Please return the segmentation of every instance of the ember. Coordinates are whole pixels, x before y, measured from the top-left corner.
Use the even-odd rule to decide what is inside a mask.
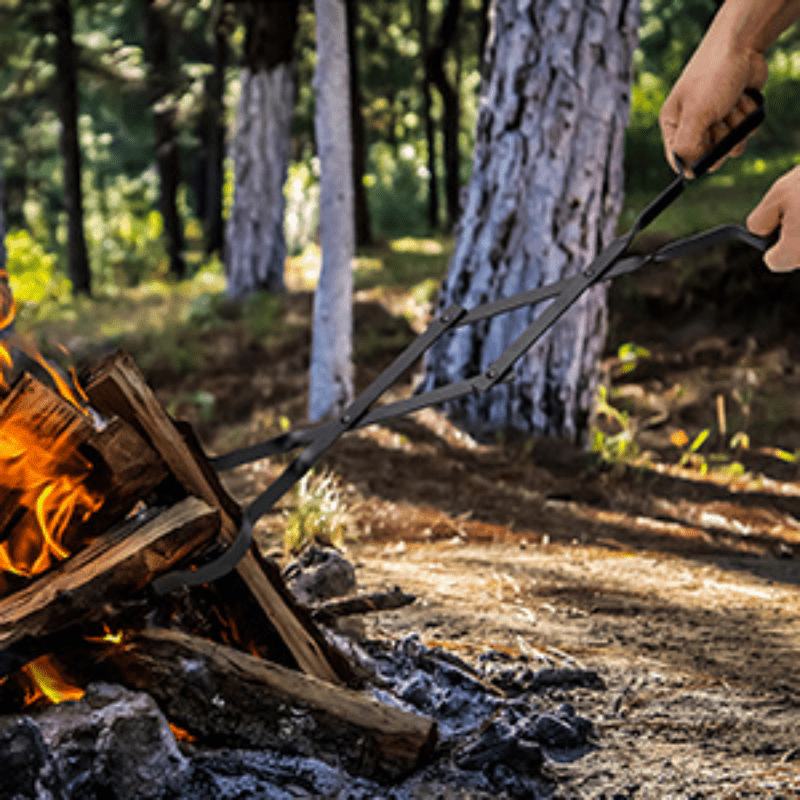
[[[25,705],[41,704],[44,699],[51,704],[56,704],[70,700],[80,700],[85,694],[85,690],[72,684],[62,671],[52,655],[44,655],[34,660],[25,666],[23,670],[29,680],[29,684],[25,688],[26,692],[24,701]]]

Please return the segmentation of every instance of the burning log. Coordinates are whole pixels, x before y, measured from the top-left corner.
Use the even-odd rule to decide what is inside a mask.
[[[93,537],[126,515],[140,499],[161,483],[168,474],[159,456],[123,420],[115,419],[102,430],[97,430],[86,412],[29,375],[25,373],[0,405],[0,571],[5,573],[0,579],[0,595],[24,583],[18,578],[29,578],[42,573],[55,562],[65,559]]]
[[[152,694],[171,721],[208,744],[249,747],[273,747],[319,758],[370,777],[395,778],[423,764],[432,754],[436,738],[436,724],[431,719],[390,706],[365,695],[271,663],[229,647],[171,630],[151,629],[125,639],[121,645],[111,648],[109,657],[125,683]]]
[[[80,622],[86,623],[102,618],[109,605],[147,585],[158,575],[168,571],[205,546],[218,534],[219,512],[201,500],[189,498],[173,506],[138,528],[135,522],[128,522],[100,537],[68,560],[20,591],[0,600],[0,652],[26,637],[38,637],[56,632]]]
[[[213,469],[201,454],[192,448],[160,405],[130,356],[122,352],[118,352],[93,367],[88,376],[86,391],[93,405],[103,413],[118,415],[142,432],[186,491],[219,509],[221,517],[220,538],[228,546],[237,536],[242,516],[237,505],[223,489]],[[251,547],[236,569],[270,621],[286,643],[301,669],[311,675],[333,683],[339,683],[343,680],[329,661],[324,641],[310,619],[303,620],[292,607],[279,576],[271,579]]]

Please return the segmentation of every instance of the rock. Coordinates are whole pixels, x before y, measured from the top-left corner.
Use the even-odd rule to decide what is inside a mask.
[[[91,684],[82,701],[65,703],[45,709],[34,716],[43,740],[54,757],[66,797],[87,800],[96,797],[112,800],[154,800],[161,797],[169,785],[179,781],[188,768],[187,759],[182,755],[166,720],[154,701],[149,695],[108,684]]]
[[[352,564],[335,548],[312,545],[305,549],[301,555],[284,570],[284,577],[288,586],[299,602],[306,605],[345,595],[352,591],[356,585],[355,570]]]
[[[0,734],[0,800],[60,800],[64,797],[58,772],[52,756],[43,740],[39,726],[29,717],[22,717],[10,723]]]

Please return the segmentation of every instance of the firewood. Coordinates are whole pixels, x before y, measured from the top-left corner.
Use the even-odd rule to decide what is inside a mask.
[[[168,474],[161,458],[122,419],[114,418],[101,430],[96,429],[89,414],[29,374],[23,374],[0,406],[0,539],[3,543],[4,554],[0,572],[0,597],[24,585],[27,579],[43,572],[56,561],[62,560],[126,515],[140,499],[161,483]],[[36,505],[46,494],[50,504],[45,516],[50,521],[45,534]],[[71,507],[68,517],[54,509]]]
[[[205,743],[253,748],[276,747],[319,758],[372,778],[395,778],[422,765],[432,753],[436,740],[436,723],[430,719],[380,702],[368,695],[285,668],[229,647],[172,630],[150,629],[125,638],[122,644],[106,648],[117,673],[112,678],[153,695],[170,720]]]
[[[318,622],[325,624],[331,624],[337,618],[400,608],[413,603],[417,598],[413,595],[405,593],[398,586],[387,592],[376,592],[347,598],[328,601],[315,608],[312,613],[312,617]]]
[[[157,576],[184,562],[187,558],[213,541],[218,532],[220,512],[197,498],[189,498],[168,509],[140,527],[131,520],[100,537],[69,559],[21,590],[0,600],[0,652],[26,636],[37,637],[56,632],[81,621],[87,622],[101,618],[106,605],[147,585]]]
[[[86,391],[92,402],[101,412],[116,414],[141,431],[188,493],[199,497],[220,510],[221,517],[220,538],[226,544],[231,544],[237,537],[242,516],[231,512],[233,502],[224,491],[210,465],[200,465],[203,461],[198,452],[194,452],[160,404],[130,356],[121,350],[92,367],[88,377]],[[301,669],[311,675],[335,683],[342,681],[326,656],[323,636],[309,620],[303,624],[286,602],[279,589],[268,577],[258,563],[252,547],[236,568],[266,615],[285,641]]]

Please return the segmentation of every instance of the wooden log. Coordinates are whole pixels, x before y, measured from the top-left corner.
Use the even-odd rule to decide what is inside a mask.
[[[108,657],[118,672],[112,678],[152,694],[171,721],[208,744],[254,748],[275,747],[319,758],[351,772],[379,779],[394,779],[421,766],[432,754],[438,733],[433,720],[383,703],[365,694],[305,675],[232,648],[172,630],[150,629],[124,639],[122,644],[107,649]]]
[[[25,588],[0,600],[0,650],[4,650],[26,636],[35,637],[53,633],[80,622],[88,622],[102,618],[106,605],[147,585],[157,576],[175,567],[216,538],[219,526],[219,511],[197,498],[189,498],[165,511],[138,528],[132,520],[100,537],[75,555]]]
[[[6,556],[0,569],[17,569],[22,565],[37,565],[28,572],[39,575],[54,560],[62,560],[126,515],[140,499],[161,483],[169,475],[162,460],[126,422],[115,417],[100,431],[95,428],[88,414],[30,375],[24,374],[0,406],[0,540]],[[56,520],[44,535],[37,510],[38,500],[51,489],[49,518]],[[7,573],[0,580],[0,596],[24,584],[24,579]],[[53,508],[74,504],[71,516],[59,518]]]
[[[121,350],[92,367],[86,381],[86,391],[92,402],[101,412],[117,414],[142,432],[187,492],[218,508],[221,515],[220,539],[228,546],[238,535],[241,517],[231,513],[231,500],[224,491],[210,465],[202,466],[197,453],[192,451],[158,401],[130,356]],[[310,621],[303,625],[261,568],[251,548],[237,566],[238,571],[264,612],[286,643],[301,669],[311,675],[335,683],[342,681],[326,656],[323,637]]]

